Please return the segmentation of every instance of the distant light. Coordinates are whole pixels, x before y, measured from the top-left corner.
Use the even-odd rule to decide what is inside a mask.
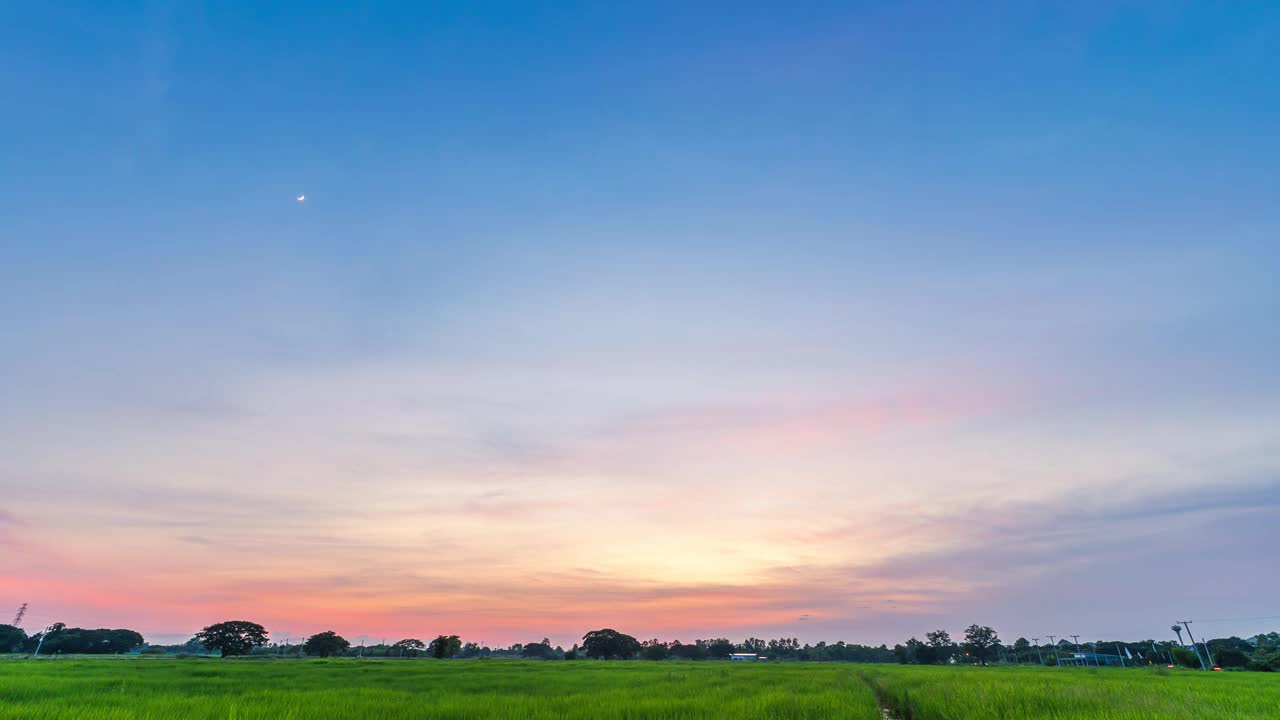
[[[304,202],[306,196],[304,195],[299,195],[295,198],[297,202]]]

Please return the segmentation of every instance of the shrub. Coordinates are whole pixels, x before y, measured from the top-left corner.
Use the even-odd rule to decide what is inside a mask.
[[[1174,661],[1178,664],[1186,668],[1197,669],[1201,669],[1201,663],[1198,654],[1185,648],[1173,647],[1171,651]]]

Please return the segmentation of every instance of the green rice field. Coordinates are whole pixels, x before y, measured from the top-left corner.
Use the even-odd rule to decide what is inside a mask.
[[[865,665],[856,670],[890,706],[902,709],[903,718],[930,720],[1052,718],[1056,720],[1178,720],[1202,719],[1234,720],[1270,718],[1280,720],[1280,674],[1101,668],[1006,667],[990,668],[968,667]]]
[[[190,658],[0,662],[0,718],[26,720],[242,719],[485,718],[602,718],[694,720],[703,718],[882,719],[882,703],[903,720],[1057,718],[1078,719],[1280,718],[1280,676],[1264,673],[1211,673],[1102,669],[930,667],[802,663],[758,664],[651,662],[531,662],[517,661],[223,660]]]

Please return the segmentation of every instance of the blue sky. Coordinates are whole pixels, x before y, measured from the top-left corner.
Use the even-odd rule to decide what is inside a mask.
[[[427,622],[494,639],[572,635],[597,622],[653,633],[781,634],[881,642],[980,619],[1028,636],[1054,621],[1084,631],[1162,632],[1177,616],[1263,616],[1276,582],[1257,573],[1274,541],[1278,487],[1280,184],[1280,12],[1270,2],[1045,5],[900,3],[294,4],[40,3],[0,8],[0,325],[0,430],[0,555],[15,555],[7,581],[63,619],[179,634],[265,598],[273,625],[302,633],[339,620],[352,632],[407,631]],[[1111,588],[1142,576],[1143,591],[1104,608],[1040,599],[1046,577]],[[279,588],[348,588],[299,612],[269,594]],[[558,587],[513,607],[491,600],[533,579]],[[70,602],[64,590],[101,572],[102,598]],[[725,542],[712,516],[757,528],[751,542]],[[1150,586],[1209,576],[1229,597],[1196,582],[1154,598]],[[128,588],[152,589],[158,607],[131,611]],[[628,536],[578,543],[596,528],[633,527]],[[1070,523],[1061,508],[1082,507],[1105,524]],[[211,567],[224,583],[191,580],[191,567]],[[137,566],[121,548],[147,553],[155,566]],[[989,513],[1008,520],[961,532]]]

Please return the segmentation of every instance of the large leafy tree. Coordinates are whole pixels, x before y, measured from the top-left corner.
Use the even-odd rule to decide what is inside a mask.
[[[1025,659],[1028,660],[1034,658],[1034,655],[1031,653],[1032,647],[1031,643],[1024,637],[1020,637],[1014,643],[1013,648],[1015,652],[1015,658],[1020,661]]]
[[[462,646],[459,636],[455,635],[440,635],[431,641],[428,647],[428,651],[431,656],[440,659],[445,659],[450,658],[459,652]]]
[[[982,665],[986,665],[994,647],[1000,642],[995,630],[988,626],[981,626],[974,624],[966,628],[964,638],[964,648],[971,656],[979,661]]]
[[[545,638],[540,642],[534,642],[525,644],[522,648],[522,656],[527,658],[536,659],[551,659],[555,657],[556,653],[554,649],[550,644],[550,640]]]
[[[707,653],[713,658],[722,659],[726,658],[734,652],[735,648],[734,644],[725,638],[716,638],[706,641]]]
[[[340,655],[350,647],[349,641],[332,631],[324,631],[308,638],[304,644],[304,650],[307,655],[326,657]]]
[[[144,637],[136,631],[124,629],[88,629],[75,627],[69,628],[62,623],[55,623],[46,634],[38,634],[28,639],[27,643],[32,649],[39,643],[42,653],[89,654],[116,654],[125,653],[144,644]]]
[[[641,649],[641,644],[636,638],[609,628],[591,631],[584,635],[583,644],[587,657],[594,659],[632,659]]]
[[[914,637],[912,637],[904,644],[907,652],[908,661],[920,664],[936,664],[941,650],[938,648],[921,641]]]
[[[21,651],[27,639],[26,633],[20,628],[12,625],[4,624],[0,624],[0,652],[4,653]]]
[[[204,628],[193,638],[209,649],[219,651],[222,657],[247,654],[255,647],[264,645],[268,642],[267,632],[263,626],[249,621],[236,620],[221,622]]]
[[[703,641],[697,641],[692,644],[682,644],[679,640],[675,640],[669,646],[669,656],[677,658],[691,660],[698,660],[705,659],[707,655],[707,651]]]
[[[391,648],[398,649],[400,655],[414,657],[421,651],[425,650],[426,646],[421,640],[412,638],[400,640],[393,644]]]
[[[667,659],[669,655],[669,648],[667,644],[662,642],[656,638],[643,642],[642,644],[641,659],[658,661]]]

